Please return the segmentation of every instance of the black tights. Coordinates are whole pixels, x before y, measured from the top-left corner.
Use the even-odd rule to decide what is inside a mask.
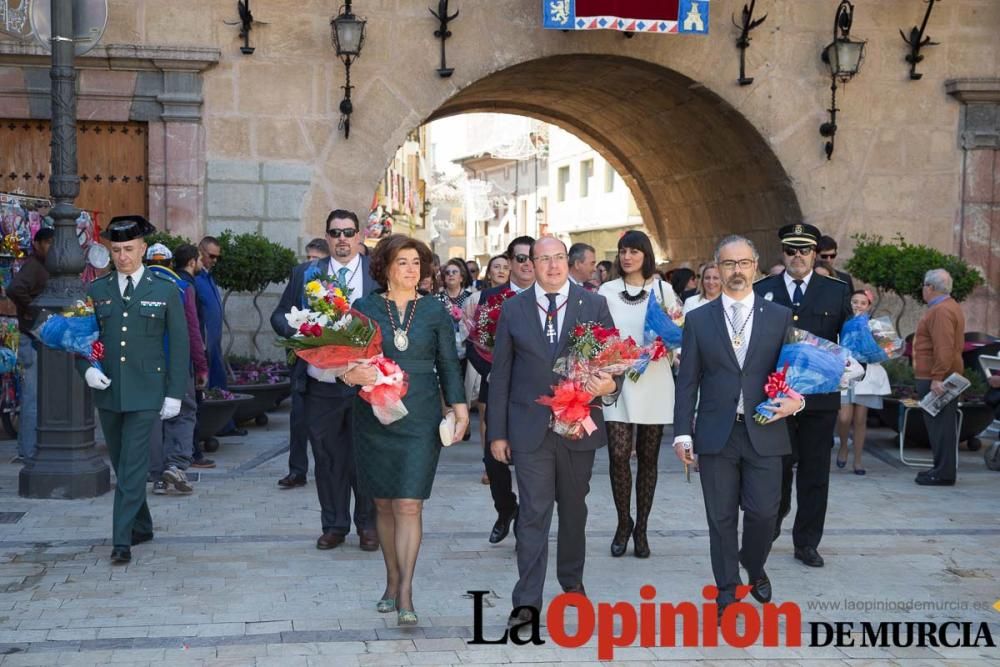
[[[635,446],[637,455],[636,500],[637,513],[635,527],[637,534],[645,535],[648,517],[651,509],[657,481],[657,465],[663,431],[663,425],[637,425],[610,421],[606,423],[608,433],[611,485],[618,518],[618,527],[616,533],[616,541],[621,542],[627,539],[630,517],[632,482],[630,459],[634,427],[636,431]]]

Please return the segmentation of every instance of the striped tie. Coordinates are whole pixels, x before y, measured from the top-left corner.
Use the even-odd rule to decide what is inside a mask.
[[[744,328],[744,323],[742,315],[743,304],[739,302],[734,302],[731,307],[732,313],[731,325],[733,326],[733,336],[741,332]],[[739,347],[734,346],[734,352],[741,370],[744,364],[749,341],[744,339],[742,343]],[[738,401],[737,412],[743,415],[744,411],[744,399],[742,390],[741,388]]]

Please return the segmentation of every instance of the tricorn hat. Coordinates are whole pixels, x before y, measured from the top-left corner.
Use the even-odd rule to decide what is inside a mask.
[[[798,247],[816,246],[822,232],[816,227],[806,223],[797,223],[783,226],[778,230],[778,235],[783,245]]]
[[[142,216],[134,215],[129,216],[119,216],[112,219],[105,230],[100,233],[101,237],[113,242],[125,242],[144,237],[155,232],[156,228]]]

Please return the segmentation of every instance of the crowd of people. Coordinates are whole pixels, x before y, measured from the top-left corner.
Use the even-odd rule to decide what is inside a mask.
[[[322,278],[381,330],[382,352],[407,374],[406,415],[386,424],[357,390],[375,385],[380,374],[366,361],[333,372],[298,358],[292,366],[289,471],[277,484],[286,490],[307,485],[307,445],[312,448],[321,527],[316,549],[340,548],[354,530],[361,550],[382,552],[386,581],[374,608],[397,615],[398,625],[417,625],[413,579],[422,537],[422,505],[431,494],[441,446],[467,439],[471,408],[479,411],[484,466],[497,517],[486,539],[496,545],[514,531],[519,579],[512,593],[511,625],[527,622],[542,605],[551,520],[558,510],[557,575],[562,591],[584,593],[587,501],[596,449],[608,446],[610,483],[618,521],[609,548],[611,557],[649,558],[653,549],[647,536],[664,428],[672,425],[674,454],[687,466],[698,466],[709,528],[711,560],[721,609],[734,602],[744,567],[755,600],[770,601],[772,586],[764,565],[796,492],[797,510],[791,530],[795,558],[811,568],[825,565],[818,549],[824,532],[835,430],[839,430],[838,468],[853,450],[853,472],[861,476],[866,410],[878,406],[883,389],[877,379],[847,391],[775,400],[772,419],[751,419],[791,326],[835,342],[849,317],[872,310],[872,297],[833,267],[837,245],[808,223],[781,228],[782,269],[762,276],[758,250],[749,239],[736,235],[720,240],[712,261],[693,269],[657,270],[652,242],[643,231],[627,231],[618,240],[614,261],[598,261],[593,246],[520,236],[484,265],[454,257],[442,263],[423,242],[397,234],[385,237],[371,250],[364,245],[358,216],[340,208],[327,216],[325,236],[306,244],[308,260],[295,268],[269,321],[278,337],[296,336],[288,317],[305,306],[309,282]],[[194,441],[199,390],[227,386],[222,347],[222,302],[211,271],[223,259],[217,238],[169,249],[143,241],[154,230],[144,218],[129,216],[113,219],[104,233],[115,269],[88,287],[108,354],[101,369],[80,358],[77,368],[92,390],[116,476],[112,563],[130,562],[132,546],[153,539],[153,524],[146,500],[147,480],[155,493],[192,493],[185,469],[211,466]],[[593,431],[569,440],[550,429],[550,410],[534,400],[552,391],[554,361],[567,352],[572,326],[591,321],[641,341],[649,307],[684,314],[683,343],[677,352],[652,361],[637,380],[593,372],[583,387],[593,399]],[[927,310],[914,338],[914,373],[923,390],[941,394],[946,376],[961,367],[962,313],[950,295],[951,279],[945,270],[934,270],[924,280]],[[43,261],[51,236],[38,232],[34,256],[7,290],[22,317],[21,330],[34,354],[32,301],[48,280]],[[918,485],[949,485],[955,482],[954,402],[936,417],[926,416],[934,450],[934,468],[917,476]],[[468,336],[478,308],[502,292],[505,296],[492,350],[487,353]]]

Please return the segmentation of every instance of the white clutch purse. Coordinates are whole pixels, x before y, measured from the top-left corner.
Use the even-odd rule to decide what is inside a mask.
[[[444,447],[447,447],[453,444],[456,420],[455,413],[452,411],[448,411],[442,419],[439,426],[439,435],[441,442]]]

